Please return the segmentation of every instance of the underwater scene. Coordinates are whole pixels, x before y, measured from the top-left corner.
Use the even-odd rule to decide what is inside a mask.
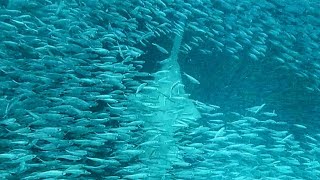
[[[320,0],[0,0],[0,180],[119,180],[298,180],[320,180]]]

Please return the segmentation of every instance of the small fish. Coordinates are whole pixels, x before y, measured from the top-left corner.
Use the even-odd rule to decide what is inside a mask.
[[[295,127],[303,129],[307,129],[307,127],[303,125],[297,124],[293,124]]]
[[[94,158],[87,157],[87,159],[88,159],[95,162],[103,164],[112,165],[117,166],[121,164],[116,160],[112,159],[108,159]]]
[[[32,173],[36,175],[26,177],[22,179],[41,179],[56,178],[66,175],[67,174],[60,170],[48,170],[50,171],[40,172],[39,172]]]
[[[223,113],[212,113],[214,114],[208,113],[203,113],[202,115],[209,117],[215,117],[222,116],[225,114]]]
[[[123,53],[123,52],[117,40],[118,51],[120,55],[121,58],[122,56],[122,59],[125,59]]]
[[[146,173],[139,173],[137,174],[127,175],[123,176],[123,178],[128,179],[144,179],[148,177],[149,175]]]
[[[156,46],[157,49],[161,52],[165,54],[169,54],[169,52],[164,48],[157,44],[153,43],[151,44],[155,46]]]
[[[74,169],[70,168],[66,170],[65,169],[64,173],[69,174],[80,176],[81,175],[90,175],[91,173],[85,170],[81,169]]]
[[[255,54],[249,53],[249,56],[254,60],[258,61],[259,60],[257,56]]]
[[[60,155],[55,158],[57,159],[61,159],[65,160],[76,161],[81,160],[81,157],[80,157],[73,155]]]
[[[138,94],[147,84],[148,83],[143,83],[139,85],[136,91],[136,94]]]
[[[248,108],[246,110],[251,112],[255,114],[257,114],[260,110],[261,112],[261,110],[266,104],[265,103],[259,106],[255,106],[250,108]]]
[[[175,87],[181,82],[179,81],[176,82],[171,86],[170,91],[170,97],[172,97],[172,92]]]
[[[278,115],[274,112],[276,111],[274,109],[273,112],[263,112],[262,114],[269,117],[275,117]]]
[[[184,72],[183,75],[185,75],[192,83],[196,84],[200,84],[200,82],[198,80]]]
[[[62,129],[57,127],[44,127],[44,128],[36,130],[36,132],[48,134],[54,134],[58,133],[62,131]]]
[[[110,133],[107,132],[103,133],[96,133],[97,137],[98,137],[105,140],[116,140],[117,139],[119,135],[115,133]]]
[[[138,145],[138,147],[141,146],[145,146],[150,147],[159,146],[159,141],[153,140],[149,141],[147,141],[142,143]]]
[[[83,156],[87,155],[87,151],[85,150],[74,150],[70,149],[69,151],[68,149],[65,151],[73,155],[78,156]]]
[[[17,158],[15,154],[7,153],[2,153],[4,154],[0,154],[0,159],[12,159]]]
[[[222,134],[225,129],[225,127],[223,127],[219,129],[216,134],[214,138],[215,139]]]

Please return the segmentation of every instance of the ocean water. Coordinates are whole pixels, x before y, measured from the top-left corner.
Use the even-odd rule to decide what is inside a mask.
[[[252,179],[271,180],[320,180],[320,43],[320,2],[316,0],[162,0],[1,0],[0,8],[0,179],[16,180],[53,179],[109,179],[184,180],[248,180]]]

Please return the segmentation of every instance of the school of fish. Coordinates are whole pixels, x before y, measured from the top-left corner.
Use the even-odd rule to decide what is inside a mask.
[[[209,54],[215,51],[224,52],[237,61],[268,61],[277,62],[280,68],[292,71],[298,76],[309,83],[306,88],[311,91],[320,91],[320,53],[319,49],[320,29],[320,4],[315,0],[303,1],[263,0],[124,0],[7,0],[0,3],[0,179],[20,179],[24,180],[43,179],[134,179],[176,180],[227,179],[243,180],[252,179],[266,179],[270,180],[289,179],[293,180],[304,179],[320,179],[320,133],[311,133],[308,126],[303,124],[291,124],[278,118],[277,111],[272,109],[272,104],[254,104],[246,109],[247,113],[226,112],[217,105],[191,100],[202,117],[193,117],[188,114],[181,113],[183,102],[190,95],[175,96],[175,92],[168,94],[161,94],[159,82],[153,80],[167,72],[156,70],[149,72],[144,67],[149,51],[156,52],[150,61],[160,63],[169,56],[173,38],[184,32],[180,54],[187,54],[196,48],[204,54]],[[168,120],[154,118],[164,111],[159,104],[157,96],[164,96],[168,102],[177,105],[169,111],[172,134],[166,128]],[[189,71],[181,74],[196,86],[202,85]],[[183,82],[178,81],[172,85],[171,90],[184,87]]]

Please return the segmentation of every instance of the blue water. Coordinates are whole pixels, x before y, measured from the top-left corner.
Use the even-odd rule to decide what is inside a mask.
[[[230,0],[93,0],[2,0],[0,7],[0,179],[153,179],[157,180],[196,179],[275,179],[301,179],[316,180],[320,178],[320,122],[320,89],[319,85],[320,69],[320,3],[315,0],[297,0],[293,1],[275,0],[244,1]]]

